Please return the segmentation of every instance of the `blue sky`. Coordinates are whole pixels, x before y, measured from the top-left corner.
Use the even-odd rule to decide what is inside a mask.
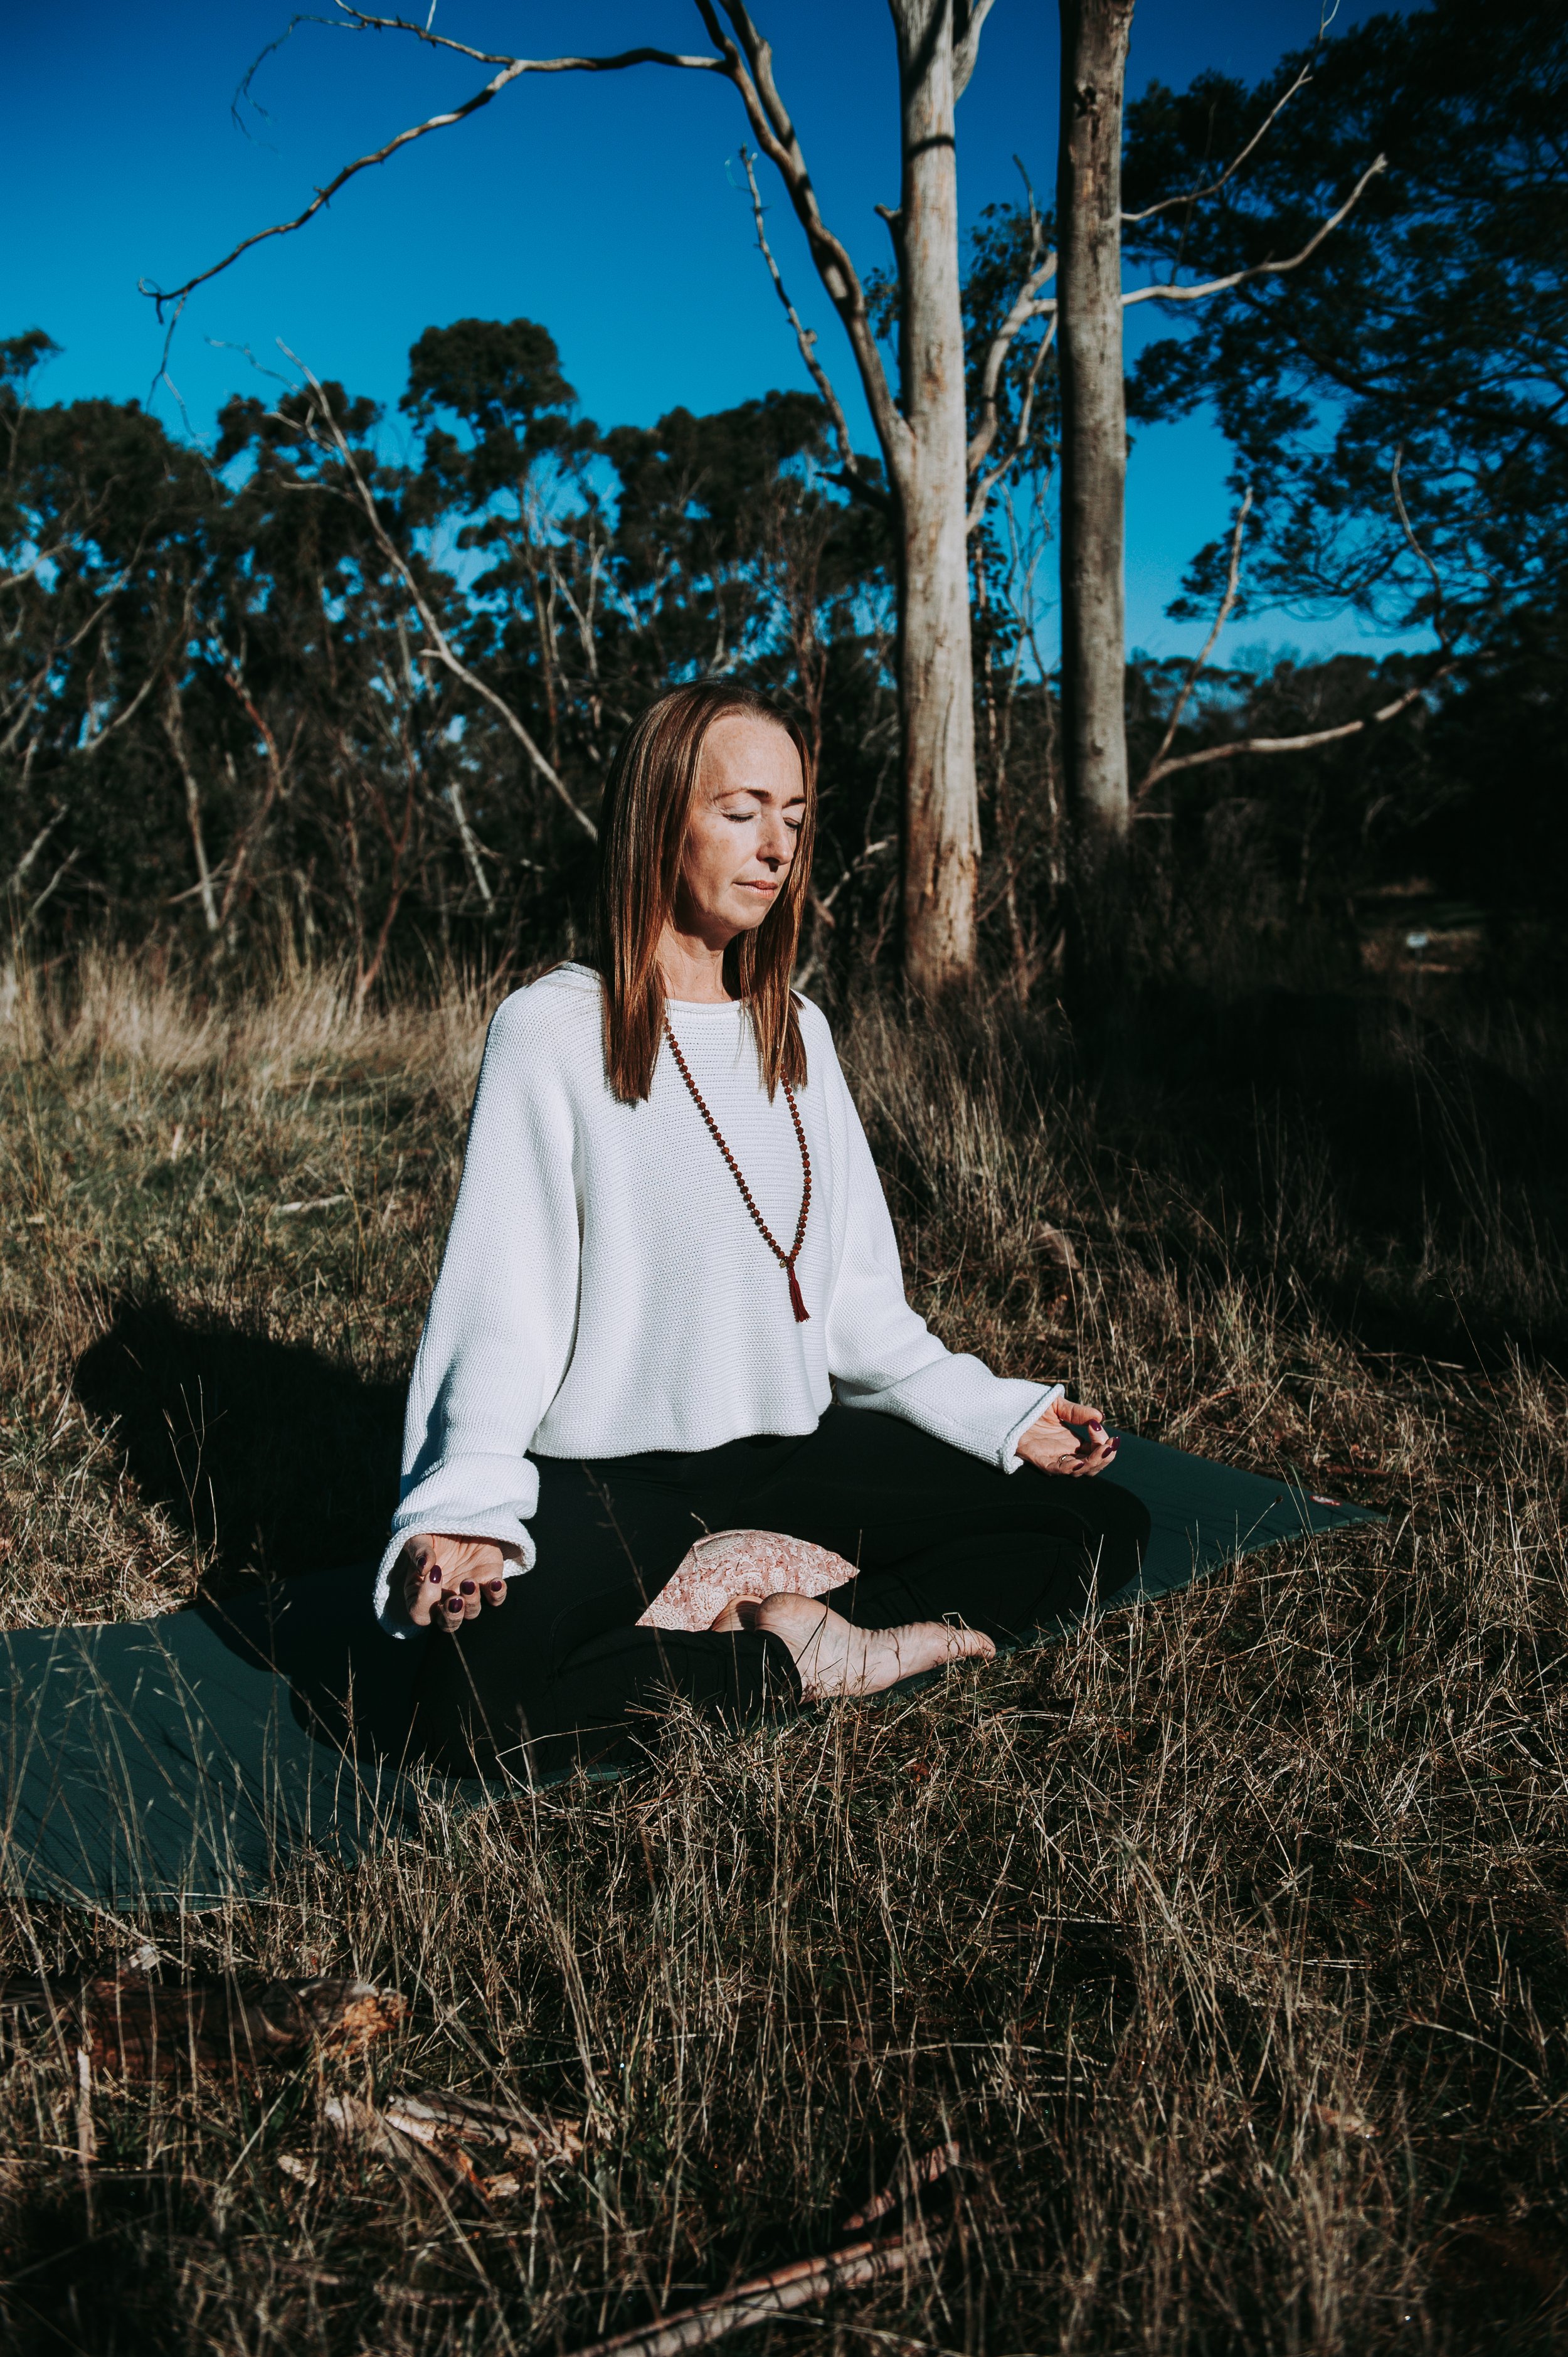
[[[274,366],[279,337],[321,374],[395,405],[411,343],[424,327],[464,316],[534,317],[551,328],[586,412],[601,423],[648,423],[679,403],[701,412],[806,379],[753,243],[748,209],[725,169],[746,134],[734,91],[715,77],[645,68],[623,74],[524,78],[486,111],[353,183],[302,233],[265,244],[192,299],[179,329],[170,371],[200,432],[230,393],[256,385],[243,347]],[[245,136],[230,107],[244,68],[290,21],[274,0],[164,0],[156,9],[14,0],[0,16],[0,74],[8,199],[0,334],[40,325],[65,349],[41,384],[41,398],[147,396],[163,340],[137,280],[180,281],[253,229],[294,213],[342,162],[478,87],[486,70],[401,39],[301,25],[258,74]],[[886,234],[872,208],[897,198],[895,53],[885,0],[754,0],[828,217],[865,270],[885,260]],[[1201,420],[1139,435],[1129,486],[1129,628],[1132,643],[1162,654],[1187,651],[1202,633],[1163,616],[1191,554],[1228,524],[1225,443]],[[966,219],[1018,189],[1015,153],[1044,190],[1054,181],[1057,16],[1046,0],[996,0],[960,123],[961,192]],[[1254,81],[1316,28],[1314,0],[1143,0],[1134,22],[1130,91],[1156,79],[1179,86],[1208,66]],[[539,56],[650,43],[693,51],[707,47],[690,0],[440,0],[436,28],[477,46]],[[769,232],[865,447],[875,447],[845,346],[776,182]],[[1235,644],[1368,645],[1354,619],[1266,616],[1243,622]],[[1373,12],[1369,0],[1343,0],[1341,27]],[[1147,307],[1133,315],[1139,333],[1161,332]]]

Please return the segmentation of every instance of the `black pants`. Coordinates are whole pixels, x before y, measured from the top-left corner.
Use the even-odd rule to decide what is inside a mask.
[[[538,1773],[579,1760],[627,1758],[634,1747],[633,1729],[673,1691],[710,1717],[736,1724],[800,1705],[800,1686],[788,1646],[763,1631],[684,1633],[634,1626],[698,1536],[728,1528],[770,1529],[832,1549],[857,1566],[858,1577],[831,1594],[832,1609],[868,1628],[954,1616],[1002,1642],[1082,1609],[1094,1584],[1107,1597],[1137,1576],[1150,1525],[1142,1501],[1103,1476],[1069,1480],[1026,1466],[1008,1476],[891,1416],[832,1406],[809,1437],[744,1438],[702,1453],[654,1452],[587,1463],[541,1459],[536,1568],[510,1582],[504,1605],[429,1641],[418,1704],[419,1748],[449,1770]]]

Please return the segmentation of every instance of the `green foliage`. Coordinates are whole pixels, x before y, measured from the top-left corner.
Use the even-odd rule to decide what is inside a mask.
[[[427,429],[443,412],[461,419],[473,439],[464,485],[478,504],[501,488],[523,479],[541,455],[592,446],[592,425],[573,418],[576,394],[560,373],[558,349],[546,329],[527,318],[507,322],[464,318],[444,328],[426,328],[410,351],[408,388],[398,405]]]
[[[671,680],[714,672],[751,681],[800,711],[821,759],[822,823],[802,971],[833,988],[897,948],[899,814],[895,553],[875,466],[849,483],[820,401],[798,391],[604,430],[580,415],[553,338],[536,321],[459,318],[416,339],[400,408],[414,437],[407,464],[388,457],[377,407],[338,383],[231,402],[207,458],[132,404],[38,405],[32,390],[54,347],[38,328],[0,344],[0,556],[5,654],[0,687],[0,871],[14,934],[52,947],[92,932],[185,941],[218,967],[285,955],[345,961],[360,996],[432,954],[540,962],[581,943],[592,849],[561,794],[591,818],[613,748],[631,715]],[[1391,164],[1305,266],[1180,313],[1180,332],[1145,350],[1131,389],[1136,415],[1214,403],[1254,495],[1241,601],[1327,604],[1447,633],[1455,660],[1441,681],[1403,653],[1211,672],[1183,714],[1176,753],[1345,728],[1412,687],[1426,689],[1397,722],[1294,753],[1187,770],[1155,793],[1135,856],[1140,894],[1169,935],[1141,926],[1127,971],[1288,958],[1294,933],[1350,975],[1362,953],[1357,896],[1413,874],[1485,912],[1500,970],[1540,953],[1563,879],[1563,434],[1565,181],[1553,124],[1563,80],[1563,30],[1543,0],[1511,0],[1482,27],[1446,1],[1329,41],[1251,156],[1210,197],[1128,225],[1129,250],[1162,274],[1216,275],[1301,248],[1380,147]],[[984,470],[1002,468],[971,552],[983,829],[982,958],[1023,997],[1052,986],[1069,866],[1047,650],[1036,631],[1054,560],[1051,500],[1059,416],[1046,319],[1026,322],[997,375],[993,422],[981,397],[986,353],[1053,231],[1027,203],[989,208],[969,241],[963,295],[972,433],[995,424]],[[1290,59],[1258,92],[1210,73],[1178,95],[1155,87],[1130,111],[1126,203],[1135,212],[1213,182],[1290,85]],[[1183,668],[1133,661],[1127,680],[1135,779],[1159,744]],[[554,785],[497,710],[435,659],[426,617],[540,748]],[[1197,559],[1178,611],[1211,613],[1227,556],[1219,539]],[[878,333],[897,336],[896,287],[870,285]]]
[[[10,767],[0,835],[15,930],[56,939],[106,925],[124,938],[185,930],[221,959],[270,949],[349,956],[361,994],[395,961],[482,934],[489,954],[548,955],[570,945],[585,899],[587,845],[497,713],[431,662],[420,603],[542,745],[578,806],[591,813],[613,745],[632,712],[672,678],[713,670],[757,679],[801,707],[821,743],[830,669],[847,679],[861,716],[891,704],[884,524],[831,481],[820,404],[780,393],[705,419],[686,413],[606,436],[578,415],[552,338],[535,323],[463,320],[417,339],[403,406],[419,435],[418,463],[400,468],[380,454],[377,406],[333,382],[229,403],[210,457],[176,443],[136,404],[26,405],[27,381],[53,349],[37,330],[0,349],[0,416],[10,443],[0,534],[7,604],[1,756]],[[841,726],[834,783],[852,834],[882,768]]]
[[[1568,597],[1568,156],[1561,134],[1568,101],[1568,21],[1554,0],[1504,0],[1483,11],[1443,0],[1431,8],[1372,18],[1325,45],[1310,73],[1237,175],[1201,203],[1174,201],[1213,182],[1284,94],[1305,60],[1289,57],[1256,91],[1208,72],[1178,95],[1156,85],[1129,111],[1125,201],[1130,214],[1161,203],[1169,209],[1128,231],[1128,251],[1163,278],[1179,260],[1188,280],[1214,277],[1297,252],[1380,153],[1389,167],[1304,268],[1251,281],[1227,296],[1180,308],[1180,332],[1144,351],[1131,384],[1133,416],[1167,418],[1210,401],[1236,450],[1235,479],[1254,489],[1246,576],[1253,598],[1346,604],[1402,628],[1428,621],[1461,640],[1485,637],[1501,614]],[[1211,613],[1225,570],[1225,543],[1218,538],[1197,560],[1180,611]]]
[[[888,552],[882,519],[847,502],[828,479],[830,451],[822,404],[811,394],[778,392],[700,418],[680,407],[650,430],[618,426],[605,436],[604,450],[617,475],[617,576],[623,621],[643,636],[662,678],[722,671],[738,662],[811,701],[811,654],[823,635],[854,634],[857,600],[882,606]]]

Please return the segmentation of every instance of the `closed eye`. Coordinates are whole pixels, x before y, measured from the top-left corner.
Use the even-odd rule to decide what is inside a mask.
[[[729,809],[722,813],[730,823],[740,825],[752,823],[763,813],[758,810],[738,810]],[[793,815],[787,810],[784,813],[785,823],[792,832],[799,833],[803,823],[804,816],[803,810]]]

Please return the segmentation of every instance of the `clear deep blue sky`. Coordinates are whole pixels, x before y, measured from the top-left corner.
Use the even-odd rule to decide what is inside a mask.
[[[199,432],[231,391],[256,385],[241,347],[274,364],[280,337],[315,370],[394,406],[411,343],[424,327],[465,316],[533,317],[551,328],[585,409],[601,424],[650,422],[678,403],[701,412],[806,378],[755,249],[748,210],[725,169],[746,134],[735,91],[715,77],[645,68],[617,75],[525,78],[478,115],[359,178],[305,231],[260,247],[190,302],[170,368]],[[486,71],[395,36],[355,37],[306,24],[260,70],[245,137],[229,108],[244,68],[289,22],[285,0],[168,0],[140,9],[118,0],[12,0],[0,17],[7,221],[0,277],[0,335],[42,326],[65,350],[42,381],[41,398],[147,396],[163,340],[137,279],[177,283],[253,229],[294,213],[340,163],[478,87]],[[884,261],[886,235],[872,207],[897,199],[894,48],[885,0],[755,0],[829,219],[865,269]],[[1197,421],[1138,436],[1129,489],[1129,619],[1131,642],[1162,654],[1185,650],[1201,634],[1164,619],[1188,557],[1227,524],[1226,445],[1209,425]],[[1047,192],[1054,183],[1057,16],[1047,0],[996,0],[960,120],[961,194],[966,219],[1018,190],[1015,152]],[[1316,0],[1142,0],[1134,23],[1130,91],[1155,79],[1179,87],[1207,66],[1255,81],[1316,30]],[[535,55],[651,43],[691,51],[707,48],[690,0],[441,0],[436,28],[481,47]],[[865,447],[875,447],[842,336],[775,180],[769,232]],[[1243,623],[1240,639],[1317,649],[1365,642],[1352,619],[1306,621],[1274,614]],[[1372,12],[1372,0],[1342,0],[1341,27]],[[1161,332],[1146,307],[1135,315],[1138,333]]]

